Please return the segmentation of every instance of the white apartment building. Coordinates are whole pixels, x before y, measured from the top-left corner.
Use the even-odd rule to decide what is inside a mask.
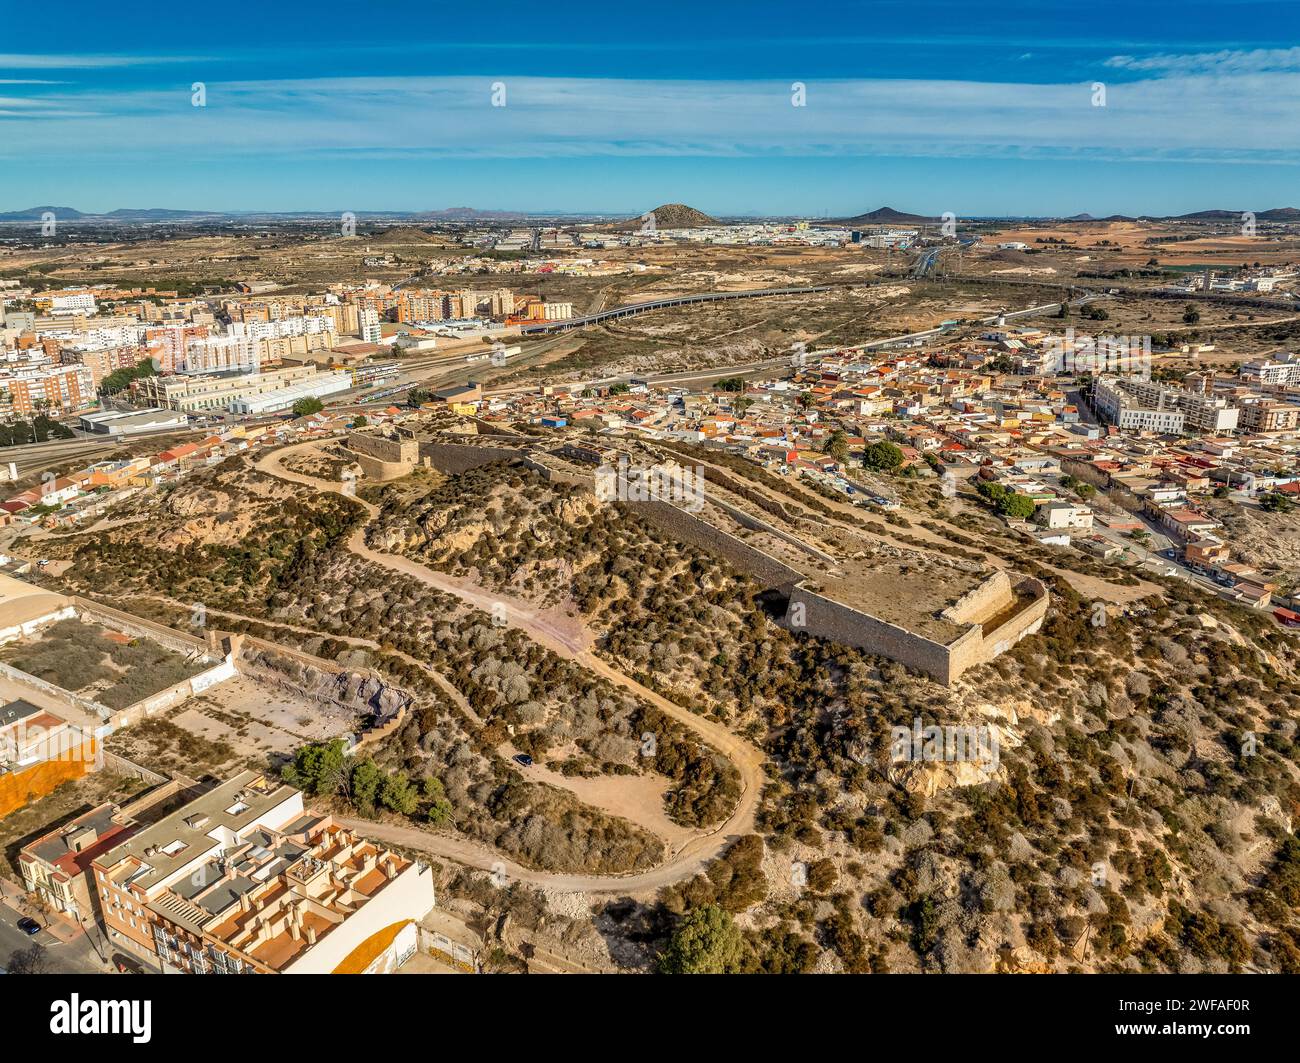
[[[1228,405],[1226,399],[1212,395],[1182,388],[1172,388],[1153,381],[1136,380],[1125,380],[1121,386],[1135,396],[1142,406],[1157,408],[1175,408],[1184,413],[1184,430],[1189,431],[1218,433],[1236,430],[1239,414],[1238,408]]]
[[[1167,432],[1197,432],[1218,433],[1234,431],[1238,427],[1239,410],[1224,398],[1188,389],[1170,387],[1148,380],[1101,377],[1093,390],[1099,415],[1122,427]],[[1176,418],[1164,416],[1175,412],[1182,417],[1180,425]]]
[[[244,336],[228,335],[191,338],[186,344],[184,354],[175,367],[176,372],[184,374],[195,374],[228,371],[256,372],[260,365],[260,344],[258,340]]]
[[[399,967],[416,950],[417,924],[436,904],[431,867],[382,849],[332,820],[303,807],[302,792],[252,771],[244,771],[90,860],[92,882],[103,926],[110,939],[156,955],[165,973],[258,973],[271,974],[386,973]]]
[[[233,323],[227,332],[232,336],[245,337],[255,340],[267,340],[298,336],[313,335],[336,330],[333,318],[327,315],[313,315],[311,316],[294,316],[266,322],[254,321]]]
[[[1163,434],[1180,434],[1184,431],[1185,414],[1180,410],[1168,405],[1163,397],[1157,397],[1158,406],[1142,406],[1136,397],[1123,389],[1120,381],[1116,377],[1100,376],[1095,379],[1093,390],[1093,404],[1099,416],[1104,420],[1125,430],[1151,431]]]
[[[378,344],[382,342],[382,332],[378,313],[374,309],[366,307],[359,311],[358,316],[359,333],[362,340],[369,343]]]
[[[39,337],[57,339],[66,345],[81,350],[100,350],[119,347],[137,345],[143,342],[145,326],[138,324],[98,324],[92,327],[82,328],[43,328],[36,330]]]
[[[0,414],[24,416],[44,412],[54,416],[80,411],[96,404],[93,376],[90,368],[82,364],[52,364],[47,358],[9,364],[0,370]]]
[[[53,296],[51,300],[51,315],[58,316],[88,314],[95,314],[97,306],[94,295],[89,293],[74,293]]]
[[[1244,363],[1240,370],[1241,377],[1261,385],[1290,386],[1300,385],[1300,355],[1288,352],[1275,359],[1268,357]]]
[[[1092,529],[1094,514],[1089,507],[1064,501],[1052,501],[1040,507],[1038,515],[1045,527],[1049,529]]]

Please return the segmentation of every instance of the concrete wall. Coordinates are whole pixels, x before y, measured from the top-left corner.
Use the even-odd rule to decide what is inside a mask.
[[[798,537],[714,496],[709,496],[708,501],[736,520],[741,526],[770,534],[820,561],[832,565],[838,565],[837,559],[826,553],[802,541]]]
[[[950,682],[950,654],[947,646],[817,593],[800,584],[791,589],[785,625],[796,631],[803,630],[812,635],[861,648],[871,653],[890,658],[945,683]],[[969,637],[969,631],[960,638]]]
[[[72,600],[84,621],[97,622],[126,634],[153,640],[166,647],[187,654],[197,652],[209,655],[209,647],[204,638],[186,633],[113,608],[79,596],[73,596]]]
[[[233,663],[221,660],[210,668],[126,707],[113,715],[110,722],[114,727],[130,726],[187,700],[192,696],[220,682],[233,677],[237,673]]]
[[[122,806],[122,812],[127,815],[146,797],[150,804],[183,788],[183,784],[178,780],[151,770],[117,754],[101,749],[99,755],[102,761],[102,769],[112,774],[133,777],[156,787],[167,787],[166,792],[152,790],[136,801]]]
[[[766,511],[783,520],[792,521],[796,519],[794,513],[782,503],[772,498],[763,491],[717,466],[704,464],[705,477],[708,482],[712,482],[753,503]],[[684,460],[690,460],[681,455],[677,455]]]
[[[497,461],[507,461],[525,456],[523,450],[505,447],[489,447],[477,445],[423,442],[419,444],[420,457],[429,459],[433,468],[450,475],[455,475]]]
[[[975,623],[950,643],[942,644],[821,595],[799,584],[792,588],[785,621],[787,627],[863,649],[868,652],[895,660],[948,686],[966,669],[986,663],[1040,628],[1048,606],[1047,588],[1037,579],[1026,577],[1013,587],[1004,573],[1002,580],[993,580],[991,586],[977,588],[962,600],[975,595],[971,606],[983,611],[998,601],[1004,590],[1013,591],[1003,611],[1011,611],[1017,602],[1024,603],[990,631]],[[798,604],[803,606],[803,625],[796,625]]]
[[[1026,605],[1015,614],[992,630],[983,630],[984,660],[990,660],[1014,646],[1017,642],[1040,629],[1049,605],[1049,597],[1045,585],[1035,578],[1027,577],[1014,587],[1017,595],[1026,601]]]
[[[722,530],[668,502],[651,501],[626,504],[631,511],[645,518],[672,537],[721,557],[752,576],[767,587],[788,587],[805,578],[804,574]]]
[[[368,455],[382,462],[399,463],[414,465],[419,459],[419,444],[413,439],[392,440],[381,436],[363,433],[351,433],[346,437],[345,446],[356,453]]]
[[[77,612],[75,606],[69,605],[57,611],[21,624],[13,626],[0,630],[0,645],[28,636],[49,624],[75,616]]]
[[[594,473],[590,471],[569,470],[556,466],[550,465],[526,455],[521,458],[521,463],[528,468],[537,472],[545,481],[552,483],[561,483],[580,487],[590,490],[594,490]]]
[[[1015,601],[1015,595],[1009,578],[1004,570],[998,569],[951,605],[943,610],[942,614],[946,619],[959,624],[978,624],[1010,606]]]
[[[72,722],[92,725],[111,716],[112,710],[100,703],[80,696],[0,661],[0,695],[8,701],[22,698],[63,718],[72,717]]]
[[[399,479],[410,474],[415,466],[394,462],[385,462],[365,454],[348,450],[345,446],[344,453],[359,466],[363,479],[374,482],[386,482]]]

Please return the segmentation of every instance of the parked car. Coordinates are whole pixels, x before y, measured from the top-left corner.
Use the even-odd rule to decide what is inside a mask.
[[[531,767],[534,763],[533,759],[530,755],[522,753],[518,753],[513,758],[514,761],[524,767]]]
[[[114,965],[119,973],[130,974],[142,974],[146,973],[144,966],[140,961],[132,957],[127,956],[121,953],[116,953],[112,956]]]
[[[28,936],[35,936],[41,929],[40,924],[35,920],[29,917],[22,917],[17,922],[18,929]]]

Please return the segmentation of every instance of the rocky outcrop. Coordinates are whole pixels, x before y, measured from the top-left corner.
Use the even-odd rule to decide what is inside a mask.
[[[239,670],[255,672],[259,678],[287,687],[300,695],[317,701],[330,703],[359,715],[373,716],[380,722],[393,718],[403,712],[413,699],[409,693],[387,682],[373,672],[348,670],[328,670],[311,662],[307,657],[288,650],[270,650],[245,644]]]

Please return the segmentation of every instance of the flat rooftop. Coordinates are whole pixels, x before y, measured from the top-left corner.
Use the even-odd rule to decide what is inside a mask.
[[[212,835],[241,833],[270,810],[298,793],[293,787],[268,779],[259,772],[245,771],[195,799],[109,852],[100,861],[101,865],[116,866],[112,877],[119,886],[129,883],[147,891],[165,881],[179,869],[224,845]]]
[[[24,847],[23,852],[57,868],[69,876],[86,871],[91,861],[113,846],[121,844],[133,829],[132,825],[119,819],[117,805],[106,803],[96,807]]]
[[[990,576],[991,570],[982,568],[971,570],[920,556],[895,557],[882,552],[866,558],[844,561],[838,575],[809,571],[808,586],[831,599],[945,645],[960,636],[968,627],[938,615]]]

